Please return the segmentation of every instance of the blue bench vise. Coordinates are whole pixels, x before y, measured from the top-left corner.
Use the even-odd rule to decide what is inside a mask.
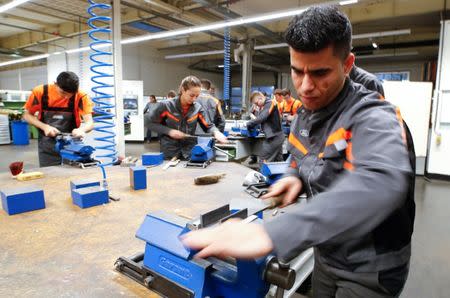
[[[268,185],[272,185],[274,183],[279,179],[285,174],[290,162],[289,161],[285,161],[283,162],[264,162],[261,167],[260,170],[261,174],[265,176],[266,177],[266,181]]]
[[[197,259],[193,258],[196,252],[184,246],[180,240],[180,236],[190,231],[219,224],[230,218],[240,218],[261,220],[254,215],[247,217],[248,213],[247,209],[236,211],[230,210],[229,205],[226,205],[202,215],[197,219],[190,221],[182,217],[167,214],[162,212],[148,214],[137,232],[136,237],[146,242],[145,252],[128,257],[120,257],[115,264],[115,269],[165,297],[189,298],[216,297],[235,297],[258,298],[265,297],[272,283],[282,290],[291,288],[295,280],[295,272],[287,266],[282,264],[273,256],[268,256],[258,259],[251,260],[229,259],[224,260],[213,257],[205,259]]]
[[[256,137],[260,134],[261,130],[259,125],[255,127],[250,129],[246,128],[238,127],[233,127],[232,126],[231,131],[243,137],[255,138]]]
[[[208,166],[212,161],[215,156],[214,149],[214,139],[211,137],[197,137],[197,144],[192,148],[191,153],[190,160],[186,163],[186,167],[192,166],[195,167],[200,167],[204,168]]]
[[[92,153],[96,150],[91,146],[87,145],[79,138],[74,138],[69,134],[65,133],[56,136],[55,151],[59,153],[62,159],[63,164],[65,162],[70,164],[79,166],[83,168],[88,167],[96,166],[99,162],[95,160],[91,157]]]
[[[290,159],[282,162],[264,162],[260,169],[260,173],[264,176],[264,181],[260,181],[253,183],[247,184],[245,191],[254,197],[258,198],[267,193],[270,186],[283,176],[290,164]]]

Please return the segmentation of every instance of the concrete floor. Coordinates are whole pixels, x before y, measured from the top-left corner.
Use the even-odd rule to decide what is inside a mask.
[[[429,181],[419,177],[416,184],[416,196],[415,201],[417,206],[416,211],[415,231],[413,237],[413,253],[409,278],[401,297],[416,298],[439,298],[450,297],[450,285],[449,281],[450,269],[450,182]],[[26,171],[38,167],[37,146],[36,140],[32,140],[29,146],[0,145],[0,172],[9,171],[8,166],[11,161],[24,161]],[[156,141],[149,144],[132,143],[126,145],[126,155],[140,156],[142,152],[159,151],[159,145]]]

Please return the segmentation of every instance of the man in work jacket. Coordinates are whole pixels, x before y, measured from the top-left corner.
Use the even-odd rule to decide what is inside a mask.
[[[230,222],[214,229],[192,232],[184,237],[184,244],[200,250],[198,257],[213,255],[252,258],[265,255],[271,252],[282,260],[287,261],[309,247],[315,247],[315,261],[312,285],[314,297],[396,297],[400,295],[408,275],[415,207],[413,198],[408,195],[408,184],[412,175],[402,122],[399,114],[391,104],[379,99],[379,95],[350,80],[348,76],[354,61],[354,55],[350,53],[351,45],[351,24],[347,17],[333,6],[314,6],[292,20],[285,35],[290,51],[292,80],[303,104],[292,126],[289,138],[289,147],[293,160],[286,176],[278,181],[264,198],[282,195],[282,206],[287,206],[296,201],[300,193],[306,193],[309,199],[307,204],[291,205],[284,213],[261,225]]]
[[[93,129],[94,125],[92,117],[93,107],[93,103],[86,93],[78,90],[79,86],[79,81],[78,77],[75,73],[66,71],[59,74],[55,83],[47,85],[42,85],[35,87],[24,106],[25,112],[23,117],[29,124],[33,125],[39,129],[38,150],[40,167],[52,166],[61,164],[61,159],[60,154],[55,151],[55,136],[60,133],[70,133],[75,137],[84,137],[85,133],[89,132]],[[82,120],[84,124],[81,126]]]
[[[284,109],[285,100],[283,95],[284,93],[282,89],[275,89],[273,94],[274,96],[274,98],[277,102],[277,104],[280,114],[282,114]]]
[[[284,103],[282,112],[283,120],[284,121],[286,121],[286,124],[289,125],[297,113],[298,110],[301,106],[302,105],[300,100],[294,99],[291,95],[291,94],[290,90],[286,88],[282,90],[284,99]]]
[[[179,96],[171,100],[158,102],[156,107],[149,113],[145,115],[145,125],[151,130],[160,134],[161,149],[166,159],[170,159],[174,157],[185,159],[189,159],[192,149],[198,141],[194,138],[188,137],[194,135],[198,123],[205,133],[213,133],[216,138],[221,142],[226,142],[226,139],[218,130],[205,114],[204,108],[195,100],[184,114]],[[178,140],[170,136],[172,130],[176,130],[186,135]]]
[[[275,161],[282,161],[282,146],[284,139],[284,135],[281,126],[281,119],[276,100],[267,99],[260,91],[256,91],[251,94],[250,100],[252,104],[260,107],[260,111],[256,117],[256,118],[247,122],[247,128],[252,129],[257,125],[261,124],[265,137],[262,147],[260,158],[261,161],[266,161],[270,162]]]
[[[212,96],[210,92],[211,88],[211,82],[206,79],[201,79],[201,91],[199,96],[196,101],[201,104],[206,113],[210,120],[219,130],[219,131],[223,133],[225,128],[225,118],[222,109],[220,101],[216,98]]]

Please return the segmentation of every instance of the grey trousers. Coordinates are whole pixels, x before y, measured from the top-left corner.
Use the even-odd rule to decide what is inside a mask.
[[[405,265],[406,271],[402,269],[398,280],[395,276],[392,281],[398,283],[392,287],[390,291],[382,285],[379,272],[367,273],[363,273],[351,272],[334,268],[322,263],[315,258],[315,261],[312,282],[313,298],[320,298],[334,297],[339,298],[355,298],[359,297],[370,298],[375,298],[398,297],[402,291],[408,272],[409,268],[407,264]],[[386,285],[393,284],[388,281]]]
[[[282,150],[282,145],[284,141],[284,135],[281,131],[281,133],[274,136],[270,138],[266,138],[263,143],[262,145],[261,156],[260,155],[261,161],[273,162],[274,161],[283,161]]]

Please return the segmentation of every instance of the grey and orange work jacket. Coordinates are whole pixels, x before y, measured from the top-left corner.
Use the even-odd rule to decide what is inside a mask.
[[[315,247],[315,259],[337,269],[355,272],[378,272],[408,265],[411,252],[411,238],[414,222],[415,206],[413,196],[409,195],[409,185],[413,176],[405,139],[405,133],[399,112],[388,102],[380,100],[378,93],[369,90],[347,78],[343,88],[335,100],[323,109],[313,112],[301,107],[297,116],[292,123],[288,149],[293,158],[291,165],[286,175],[298,177],[302,182],[302,190],[310,198],[307,204],[294,205],[283,214],[264,225],[274,244],[274,252],[282,259],[290,259],[308,247]]]
[[[196,100],[196,102],[200,103],[204,109],[206,113],[211,122],[213,122],[219,131],[224,132],[226,122],[225,117],[223,113],[220,101],[216,98],[209,94],[210,93],[202,88],[200,95]]]
[[[281,122],[281,117],[280,113],[278,109],[278,102],[274,99],[266,99],[264,105],[256,118],[247,122],[247,128],[251,129],[257,125],[261,124],[262,129],[267,139],[268,138],[272,138],[278,134],[282,133]]]
[[[164,154],[165,158],[169,159],[176,156],[177,157],[185,159],[189,159],[191,150],[197,142],[196,142],[195,138],[188,138],[180,140],[173,139],[167,135],[171,129],[179,130],[190,135],[194,135],[196,128],[198,122],[201,128],[207,133],[211,133],[218,130],[206,115],[204,110],[200,104],[196,102],[193,103],[185,115],[183,115],[181,104],[179,97],[176,98],[159,102],[157,104],[149,113],[145,115],[145,125],[152,131],[154,131],[160,134],[161,150]]]

